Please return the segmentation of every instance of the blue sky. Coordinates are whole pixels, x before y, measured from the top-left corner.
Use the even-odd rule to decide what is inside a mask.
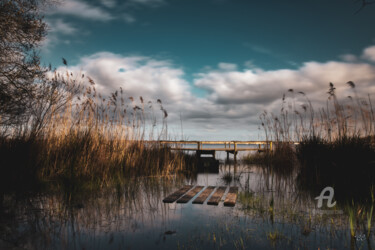
[[[45,17],[50,30],[42,49],[43,62],[60,68],[62,56],[69,61],[69,70],[83,71],[94,78],[103,92],[108,94],[121,86],[132,96],[142,95],[151,100],[162,99],[170,115],[168,119],[174,138],[179,136],[180,116],[182,120],[186,139],[223,139],[246,140],[258,138],[259,114],[265,110],[277,113],[282,95],[290,88],[305,92],[317,103],[324,101],[326,91],[329,82],[335,82],[339,91],[350,80],[356,82],[360,93],[374,93],[375,36],[373,26],[375,19],[375,6],[370,5],[356,13],[360,6],[360,1],[348,0],[265,1],[215,0],[98,0],[94,1],[80,0],[66,0],[45,12]]]

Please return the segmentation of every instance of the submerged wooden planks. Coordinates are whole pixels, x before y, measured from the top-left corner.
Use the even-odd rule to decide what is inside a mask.
[[[176,201],[179,203],[187,203],[202,190],[205,186],[195,186],[193,189],[193,185],[187,185],[182,188],[176,191],[162,200],[165,203],[172,203]],[[208,186],[200,195],[193,200],[192,204],[203,204],[211,194],[210,198],[207,202],[208,205],[218,205],[222,199],[226,191],[227,187],[223,186],[217,188],[215,192],[213,193],[216,187],[214,186]],[[238,187],[230,187],[228,192],[224,201],[224,206],[235,206],[237,198]]]
[[[218,189],[216,191],[211,197],[208,201],[207,204],[210,205],[218,205],[218,204],[220,201],[225,192],[226,188],[227,187],[218,187]]]
[[[215,188],[214,186],[210,186],[206,188],[192,203],[195,204],[203,204],[204,202],[213,191]]]
[[[238,187],[230,187],[230,188],[226,197],[226,198],[224,202],[224,206],[235,206],[236,200],[237,199]]]
[[[182,196],[194,186],[191,185],[185,185],[184,187],[171,194],[164,199],[163,200],[164,203],[172,203],[178,199]]]
[[[195,188],[191,190],[182,197],[176,201],[178,202],[176,203],[186,203],[188,202],[197,194],[205,187],[201,186],[196,186]]]

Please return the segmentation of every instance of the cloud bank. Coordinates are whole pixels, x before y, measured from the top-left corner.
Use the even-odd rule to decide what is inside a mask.
[[[85,28],[76,21],[71,19],[71,17],[93,23],[98,22],[122,21],[129,25],[136,23],[138,21],[135,16],[136,12],[146,8],[156,8],[166,4],[166,0],[131,0],[127,1],[107,0],[90,1],[86,0],[63,0],[51,6],[45,11],[46,21],[49,27],[49,35],[43,45],[43,50],[47,52],[56,45],[62,42],[68,44],[72,38],[78,34],[80,30],[80,35],[87,35],[87,32],[82,32]]]
[[[182,120],[185,139],[223,139],[246,140],[258,138],[259,115],[265,110],[279,113],[282,95],[292,88],[296,104],[303,104],[306,100],[295,93],[302,91],[308,96],[315,106],[322,105],[326,102],[328,96],[327,92],[330,81],[335,84],[337,95],[344,98],[354,93],[345,83],[351,80],[357,84],[356,90],[359,95],[375,94],[375,45],[364,49],[363,53],[355,58],[362,58],[354,62],[345,61],[307,62],[297,69],[266,70],[254,67],[240,70],[238,65],[223,62],[218,64],[217,69],[211,69],[202,73],[196,73],[192,82],[185,81],[185,73],[183,69],[174,65],[170,60],[157,60],[150,57],[140,56],[125,56],[108,52],[103,52],[81,58],[80,64],[67,68],[72,71],[80,71],[93,78],[97,84],[97,90],[107,95],[121,87],[127,95],[136,98],[142,96],[146,101],[161,99],[169,114],[168,121],[171,128],[172,136],[179,137],[182,133],[180,124]],[[193,87],[203,89],[207,91],[206,97],[198,97],[192,92]]]

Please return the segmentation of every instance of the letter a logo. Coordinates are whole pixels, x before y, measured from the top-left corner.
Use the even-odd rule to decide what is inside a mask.
[[[336,202],[336,200],[333,204],[332,201],[334,194],[334,189],[331,187],[325,187],[320,194],[320,196],[318,196],[314,199],[318,200],[318,204],[317,207],[320,208],[322,207],[323,199],[327,199],[327,207],[331,208],[331,207],[335,206]],[[328,190],[329,194],[328,196],[324,195]]]

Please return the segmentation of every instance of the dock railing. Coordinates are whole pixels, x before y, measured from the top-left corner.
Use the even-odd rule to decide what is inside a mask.
[[[247,151],[263,149],[266,150],[272,150],[273,148],[273,142],[271,141],[186,141],[180,140],[182,141],[176,141],[162,140],[158,142],[161,144],[170,144],[175,146],[170,149],[179,150],[204,150],[203,145],[222,145],[225,147],[221,148],[214,148],[220,151],[233,150],[238,151],[236,150],[243,151]],[[258,148],[238,148],[238,145],[258,145]],[[197,146],[193,148],[185,147],[178,147],[178,145],[183,145],[181,144],[188,145],[195,145]],[[212,150],[212,148],[205,148],[208,150]],[[263,147],[262,149],[262,145],[264,145]]]

